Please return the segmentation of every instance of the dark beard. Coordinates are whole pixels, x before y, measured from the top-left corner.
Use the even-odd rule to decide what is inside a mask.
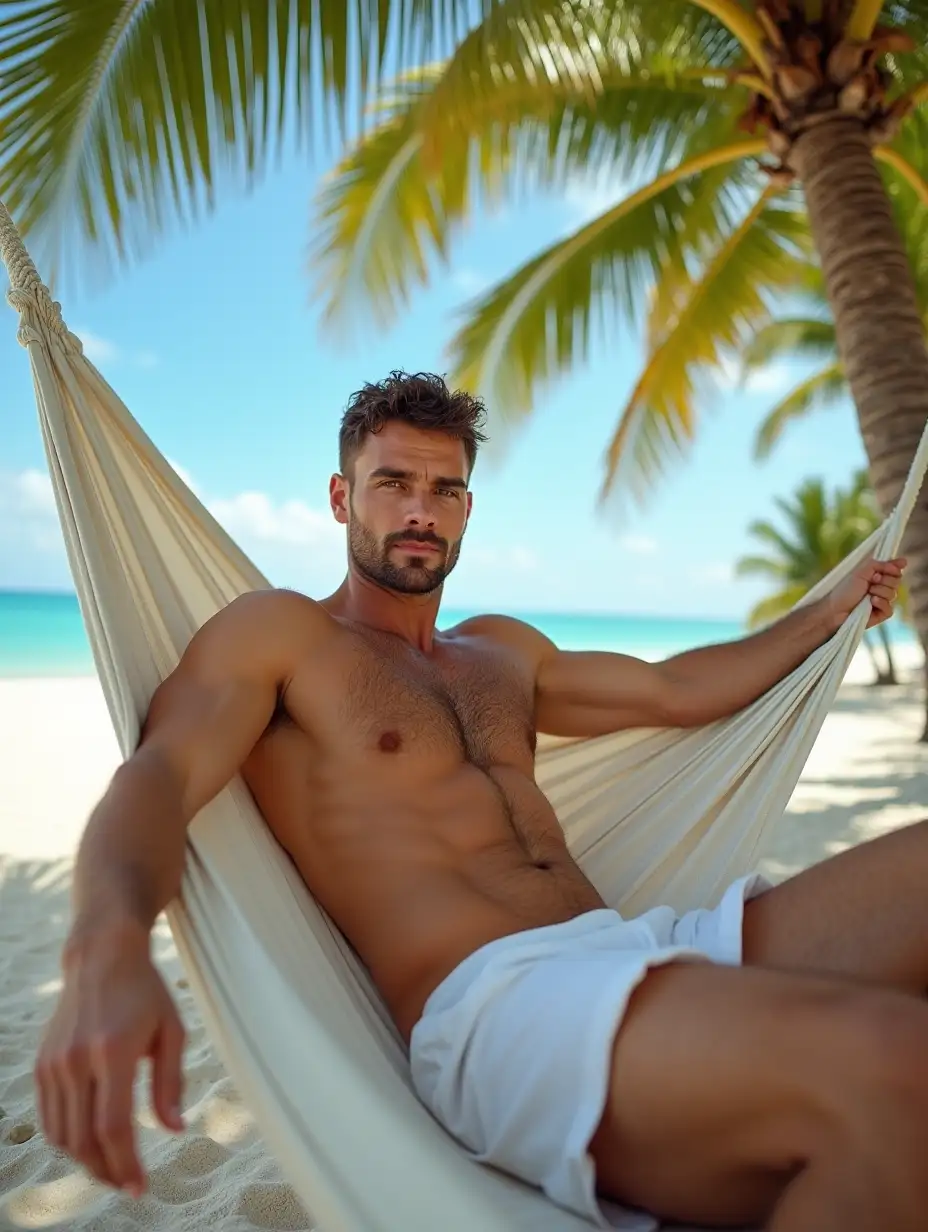
[[[460,555],[461,539],[450,546],[436,536],[414,532],[402,532],[391,535],[381,544],[377,537],[353,514],[348,527],[348,550],[354,565],[362,575],[383,588],[402,594],[428,594],[438,589],[455,566]],[[408,565],[395,565],[387,555],[394,544],[404,540],[418,540],[431,543],[440,548],[444,555],[429,552],[418,558],[410,553]]]

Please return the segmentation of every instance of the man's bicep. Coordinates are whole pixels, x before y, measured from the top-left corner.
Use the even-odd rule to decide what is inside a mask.
[[[167,771],[177,776],[187,817],[192,817],[230,781],[260,738],[274,714],[284,676],[286,659],[271,629],[258,631],[245,613],[221,613],[195,635],[174,671],[158,688],[149,707],[139,747],[140,752],[160,757]]]
[[[662,726],[673,722],[673,693],[669,679],[659,665],[614,652],[557,650],[543,658],[539,665],[536,688],[536,720],[539,731],[554,735],[582,737],[599,735],[634,726]]]

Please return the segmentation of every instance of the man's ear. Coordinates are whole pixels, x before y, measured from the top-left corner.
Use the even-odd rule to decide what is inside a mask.
[[[348,481],[342,476],[334,473],[331,478],[329,487],[330,507],[337,522],[347,525],[349,518],[348,514],[349,506],[349,496]]]
[[[469,489],[466,494],[466,518],[468,522],[472,512],[473,498],[472,493]]]

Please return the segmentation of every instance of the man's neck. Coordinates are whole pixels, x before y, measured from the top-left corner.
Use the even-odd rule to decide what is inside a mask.
[[[381,586],[351,568],[344,581],[325,604],[330,611],[344,618],[399,637],[426,655],[432,652],[436,631],[435,627],[441,600],[441,587],[428,594],[410,594],[394,591]]]

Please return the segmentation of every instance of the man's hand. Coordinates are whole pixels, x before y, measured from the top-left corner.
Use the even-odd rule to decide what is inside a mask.
[[[903,574],[908,562],[904,557],[888,561],[868,561],[836,586],[827,597],[827,604],[838,628],[865,597],[870,596],[871,612],[867,628],[880,624],[892,616]]]
[[[80,955],[66,970],[63,992],[44,1037],[35,1068],[41,1121],[47,1141],[68,1153],[100,1181],[138,1196],[144,1191],[145,1181],[133,1130],[133,1085],[139,1060],[146,1057],[152,1060],[152,1105],[165,1128],[177,1132],[184,1128],[180,1113],[183,1027],[169,993],[149,957],[147,936],[125,941],[106,940],[95,952]]]

